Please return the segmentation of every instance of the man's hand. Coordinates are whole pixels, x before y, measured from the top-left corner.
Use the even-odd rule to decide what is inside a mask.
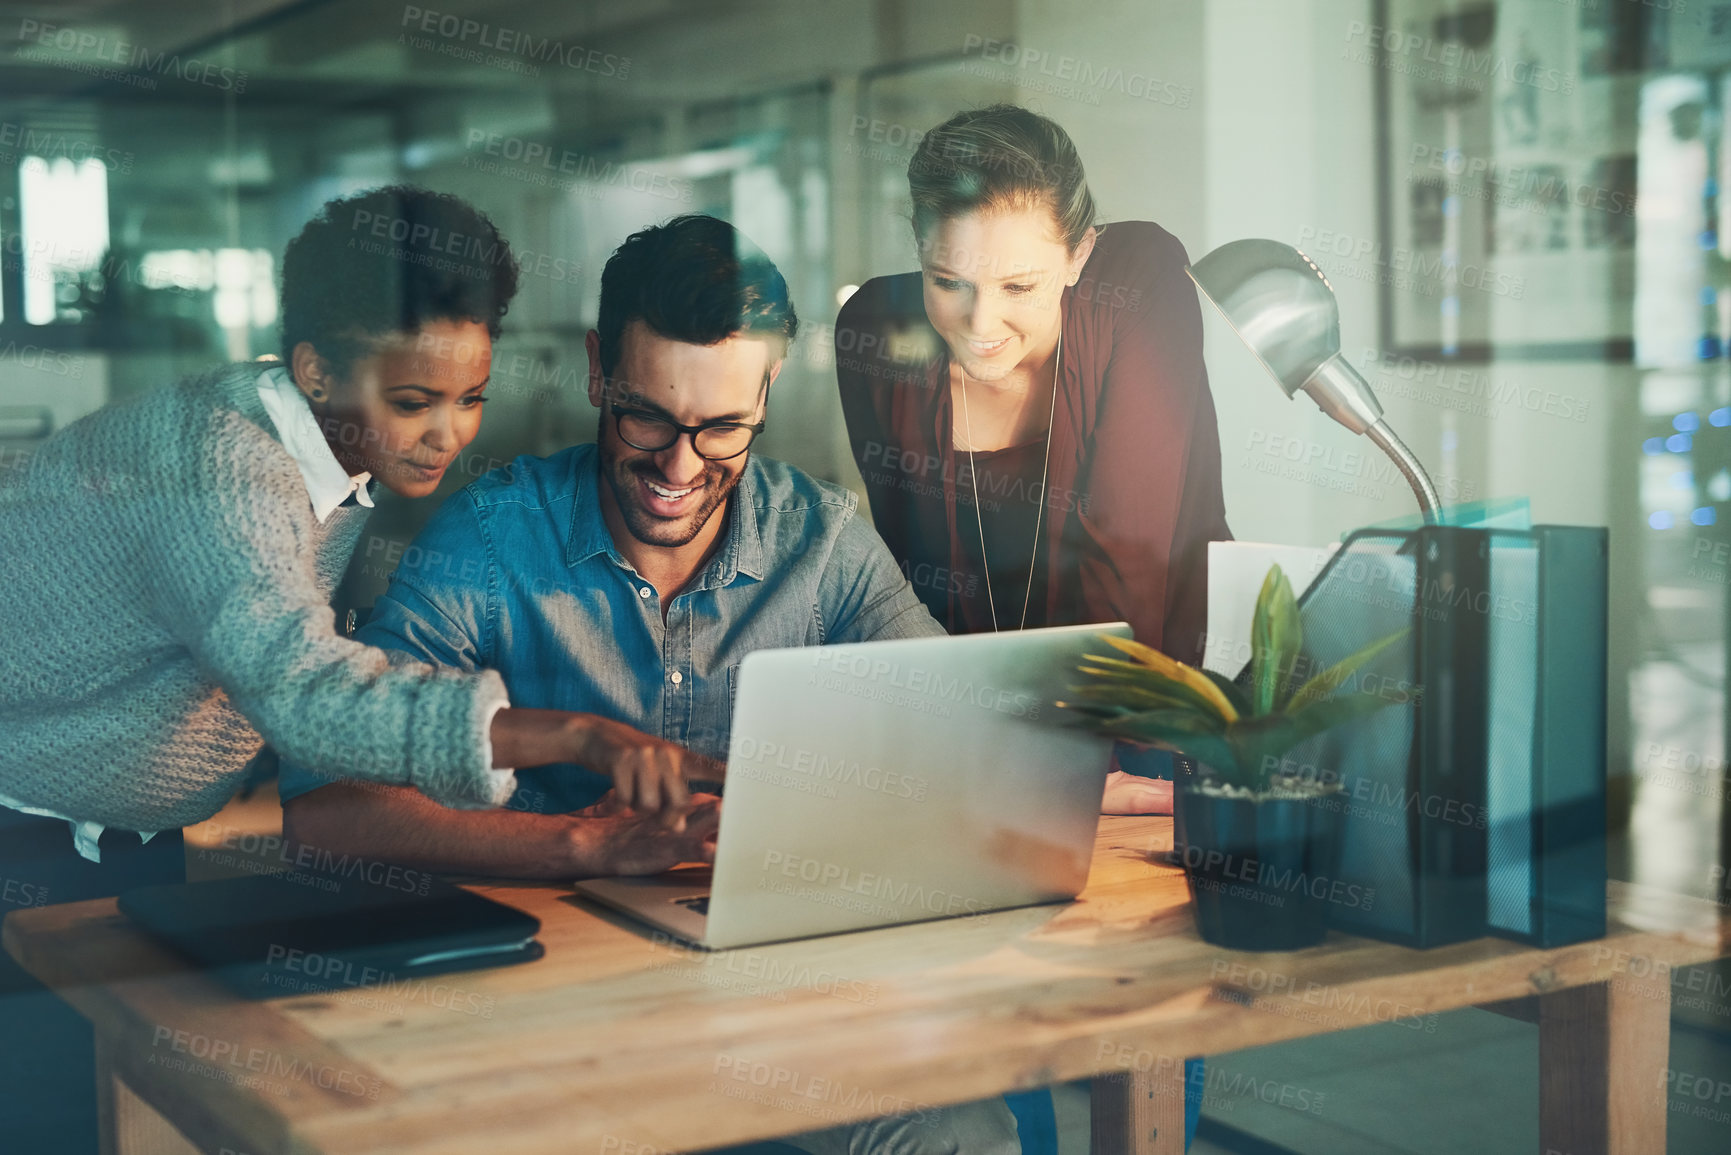
[[[1170,780],[1145,778],[1115,769],[1107,777],[1100,813],[1114,815],[1170,815],[1173,811],[1173,784]]]
[[[687,778],[720,780],[725,772],[712,760],[676,744],[651,736],[625,724],[591,715],[590,725],[585,728],[576,760],[613,778],[617,804],[641,815],[658,815],[661,826],[674,832],[684,832],[693,806],[686,784]]]
[[[713,794],[690,795],[691,808],[680,830],[668,830],[651,816],[631,811],[617,791],[611,791],[597,803],[571,815],[580,878],[656,874],[686,862],[713,862],[721,799]]]

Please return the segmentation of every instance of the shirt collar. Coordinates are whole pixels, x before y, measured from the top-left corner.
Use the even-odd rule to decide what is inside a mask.
[[[739,573],[760,580],[764,577],[763,547],[755,513],[760,486],[755,460],[749,460],[729,500],[729,514],[725,540],[697,580],[695,588],[714,588],[730,584]],[[570,567],[605,553],[618,565],[630,568],[615,545],[600,508],[599,448],[591,443],[586,452],[575,456],[576,482],[565,563]]]
[[[600,505],[599,457],[597,447],[592,444],[573,457],[576,476],[573,497],[572,517],[565,560],[568,566],[574,566],[600,554],[607,554],[620,566],[626,566],[624,559],[618,552],[604,521]]]
[[[371,509],[374,505],[369,489],[371,473],[350,476],[337,460],[326,441],[305,397],[295,385],[286,368],[279,365],[264,370],[256,381],[259,398],[277,431],[279,439],[295,463],[306,485],[316,519],[321,524],[353,494],[360,505]]]
[[[748,461],[732,497],[729,539],[728,582],[736,572],[762,581],[765,573],[763,548],[758,519],[756,515],[761,487],[756,458]]]

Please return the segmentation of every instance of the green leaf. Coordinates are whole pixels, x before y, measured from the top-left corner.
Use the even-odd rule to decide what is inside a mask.
[[[1133,711],[1123,707],[1101,706],[1081,702],[1060,700],[1054,703],[1058,708],[1066,710],[1080,719],[1092,719],[1104,721],[1120,717]]]
[[[1301,738],[1295,721],[1286,715],[1277,713],[1251,719],[1234,726],[1226,737],[1234,749],[1237,761],[1243,772],[1245,780],[1242,784],[1258,792],[1264,791],[1280,760]]]
[[[1220,709],[1218,704],[1189,685],[1139,663],[1092,655],[1083,658],[1087,664],[1080,667],[1082,673],[1116,683],[1134,686],[1149,692],[1158,694],[1223,723],[1227,720]]]
[[[1168,694],[1136,684],[1111,682],[1068,687],[1076,700],[1091,705],[1115,707],[1128,711],[1162,708],[1189,708],[1189,704]]]
[[[1218,768],[1231,769],[1234,764],[1234,750],[1219,727],[1189,711],[1169,710],[1154,710],[1120,716],[1097,727],[1100,732],[1112,737],[1165,746]]]
[[[1252,625],[1252,680],[1251,699],[1255,715],[1271,714],[1280,703],[1282,685],[1290,678],[1302,640],[1302,631],[1295,599],[1290,584],[1277,564],[1269,570],[1258,596]]]
[[[1296,728],[1297,735],[1296,742],[1331,729],[1359,717],[1373,713],[1385,706],[1397,704],[1396,700],[1369,693],[1355,692],[1327,699],[1315,700],[1287,716]]]
[[[1078,668],[1084,672],[1095,676],[1128,678],[1140,681],[1170,683],[1171,679],[1166,678],[1145,666],[1135,662],[1097,655],[1086,655],[1083,659],[1084,665]]]
[[[1396,701],[1365,693],[1336,694],[1355,671],[1408,633],[1404,630],[1372,643],[1292,690],[1302,649],[1302,627],[1291,585],[1277,566],[1271,567],[1258,596],[1252,631],[1251,687],[1247,690],[1219,674],[1186,666],[1159,652],[1124,639],[1105,639],[1131,660],[1103,655],[1085,655],[1078,669],[1088,680],[1070,688],[1074,699],[1057,703],[1096,733],[1121,740],[1170,749],[1203,763],[1206,777],[1264,794],[1285,755],[1303,740]]]
[[[1224,694],[1242,719],[1250,718],[1253,714],[1250,700],[1241,687],[1231,680],[1213,671],[1204,670],[1203,672]]]
[[[1180,662],[1157,650],[1134,640],[1106,635],[1102,639],[1120,651],[1129,654],[1134,661],[1171,681],[1184,685],[1206,699],[1224,722],[1237,721],[1237,712],[1203,671]]]
[[[1394,643],[1408,636],[1411,629],[1403,629],[1368,644],[1357,651],[1308,679],[1291,697],[1283,709],[1288,714],[1304,708],[1313,702],[1328,698],[1359,668]]]
[[[1161,704],[1195,710],[1224,725],[1219,714],[1181,686],[1176,686],[1159,678],[1137,678],[1133,676],[1120,676],[1114,673],[1100,676],[1097,681],[1072,687],[1079,696],[1095,701],[1137,703],[1146,709]]]
[[[1193,735],[1219,737],[1227,731],[1224,725],[1216,720],[1187,709],[1159,708],[1125,714],[1114,720],[1114,725],[1120,728],[1141,727],[1151,730],[1155,729],[1180,735]]]

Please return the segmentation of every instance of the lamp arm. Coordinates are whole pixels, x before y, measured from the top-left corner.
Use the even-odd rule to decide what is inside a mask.
[[[1427,523],[1435,524],[1439,519],[1441,504],[1437,491],[1419,461],[1397,436],[1382,417],[1382,409],[1368,383],[1345,358],[1336,352],[1321,363],[1299,386],[1299,390],[1310,396],[1323,411],[1354,433],[1365,434],[1388,455],[1405,477],[1418,500]]]
[[[1365,429],[1366,435],[1390,457],[1405,477],[1420,505],[1427,523],[1434,524],[1438,522],[1441,502],[1434,485],[1417,459],[1385,422],[1379,418]]]

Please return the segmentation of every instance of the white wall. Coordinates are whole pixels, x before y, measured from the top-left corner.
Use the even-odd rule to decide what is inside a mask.
[[[1056,59],[1068,55],[1096,70],[1108,70],[1112,80],[1091,90],[1088,100],[1064,95],[1062,80],[1054,80],[1052,95],[1030,88],[1017,94],[1017,101],[1059,122],[1075,141],[1104,220],[1154,220],[1173,233],[1196,255],[1201,244],[1206,194],[1203,166],[1205,133],[1203,43],[1206,6],[1190,0],[1094,0],[1086,5],[1048,0],[1018,0],[1018,46]]]
[[[1374,69],[1345,55],[1370,19],[1370,0],[1211,0],[1206,6],[1206,212],[1203,251],[1241,237],[1263,236],[1304,247],[1330,276],[1340,305],[1342,349],[1378,392],[1390,423],[1420,458],[1449,500],[1528,495],[1536,521],[1605,524],[1610,518],[1609,442],[1614,403],[1630,377],[1626,369],[1590,363],[1505,363],[1467,368],[1481,386],[1543,403],[1544,392],[1568,396],[1587,418],[1562,417],[1506,402],[1475,414],[1463,392],[1439,388],[1415,366],[1383,365],[1378,350],[1377,276],[1388,263],[1340,254],[1377,238]],[[1228,506],[1235,532],[1244,539],[1306,544],[1328,541],[1359,525],[1415,512],[1411,493],[1376,460],[1375,449],[1320,414],[1303,398],[1288,403],[1217,315],[1206,309],[1208,365],[1221,418]],[[1267,449],[1275,436],[1297,438],[1311,466],[1302,481],[1272,476],[1250,466],[1287,460]],[[1499,311],[1519,314],[1520,301],[1498,300]],[[1332,488],[1356,483],[1371,491],[1366,496]]]
[[[1369,0],[1210,0],[1205,7],[1205,225],[1193,258],[1234,239],[1264,237],[1295,245],[1325,231],[1372,237],[1376,229],[1372,71],[1337,60],[1348,24],[1369,18]],[[1402,487],[1380,483],[1381,498],[1365,497],[1261,472],[1256,466],[1279,468],[1286,462],[1281,438],[1298,438],[1312,461],[1308,474],[1343,485],[1362,483],[1367,444],[1320,414],[1305,397],[1290,402],[1212,308],[1205,306],[1206,354],[1221,425],[1226,499],[1230,523],[1240,540],[1319,545],[1356,526],[1413,512],[1412,498]],[[1348,352],[1376,344],[1376,288],[1369,282],[1336,277],[1343,345]],[[1393,412],[1397,429],[1423,460],[1434,465],[1437,430]]]

